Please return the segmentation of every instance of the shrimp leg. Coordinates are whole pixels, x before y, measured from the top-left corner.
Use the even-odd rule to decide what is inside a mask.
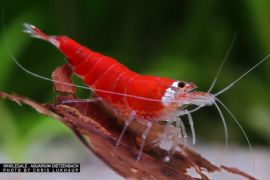
[[[130,117],[126,120],[125,125],[117,141],[116,146],[119,146],[120,143],[126,130],[127,130],[127,128],[131,122],[135,117],[136,113],[134,110],[129,116]]]
[[[188,117],[189,122],[192,135],[192,143],[195,144],[196,142],[196,134],[195,132],[193,119],[191,115],[191,112],[187,110],[182,110],[178,112],[177,111],[177,116],[187,115]]]
[[[166,138],[167,133],[168,134],[170,126],[172,126],[173,121],[174,120],[170,119],[168,120],[167,121],[167,122],[162,134],[160,138],[162,139],[163,137],[163,139]]]
[[[164,160],[167,162],[171,159],[171,157],[177,149],[178,148],[180,144],[184,147],[187,136],[185,129],[185,127],[180,117],[170,117],[170,118],[167,122],[166,128],[165,126],[162,136],[156,141],[159,141],[159,147],[162,149],[167,151],[168,153]]]
[[[179,116],[177,119],[176,117],[175,124],[176,122],[176,127],[180,128],[181,130],[182,137],[184,138],[184,143],[182,144],[185,144],[185,140],[188,136],[187,137],[186,129],[184,123],[183,123],[181,118]]]
[[[195,144],[196,142],[196,135],[194,127],[193,119],[190,112],[187,110],[186,109],[187,113],[189,122],[191,130],[192,136],[192,143]]]
[[[143,134],[142,135],[142,139],[140,147],[139,153],[137,157],[137,160],[140,160],[142,153],[145,142],[146,139],[152,127],[152,122],[148,121],[146,124],[147,127],[146,128]]]

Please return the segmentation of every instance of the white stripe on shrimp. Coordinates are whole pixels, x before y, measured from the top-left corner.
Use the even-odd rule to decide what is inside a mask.
[[[163,105],[168,106],[174,101],[175,101],[175,95],[177,91],[176,90],[176,89],[178,86],[179,81],[174,81],[176,82],[173,82],[171,86],[168,88],[167,88],[165,93],[163,97],[162,96],[162,101]]]

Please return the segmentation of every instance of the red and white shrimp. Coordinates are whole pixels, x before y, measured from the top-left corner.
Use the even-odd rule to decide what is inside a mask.
[[[79,44],[73,40],[65,36],[49,36],[44,33],[34,26],[29,24],[25,24],[24,32],[28,33],[33,37],[42,39],[48,41],[61,51],[67,59],[75,74],[82,78],[84,82],[98,97],[102,98],[102,102],[108,107],[115,112],[118,117],[126,119],[126,123],[117,143],[118,145],[124,133],[131,121],[135,119],[139,122],[145,124],[146,128],[142,136],[142,141],[140,150],[137,159],[140,159],[146,137],[151,129],[153,123],[159,121],[168,121],[163,134],[158,141],[160,147],[169,151],[173,150],[182,143],[181,139],[186,136],[185,127],[179,116],[187,115],[190,122],[193,139],[193,143],[195,143],[195,133],[191,113],[202,107],[215,105],[223,121],[225,129],[226,143],[227,141],[227,129],[225,120],[217,103],[218,102],[230,113],[235,121],[237,121],[225,105],[217,99],[217,96],[230,88],[243,77],[269,57],[269,55],[224,89],[214,95],[209,92],[202,92],[194,91],[196,85],[190,82],[175,80],[167,78],[152,76],[144,76],[132,71],[112,58],[93,51]],[[198,106],[195,110],[189,111],[185,108],[189,105],[194,105]],[[172,124],[174,122],[181,130],[175,128]],[[240,128],[242,129],[239,123],[237,122]],[[247,137],[243,130],[244,135]],[[248,143],[250,144],[247,138]]]

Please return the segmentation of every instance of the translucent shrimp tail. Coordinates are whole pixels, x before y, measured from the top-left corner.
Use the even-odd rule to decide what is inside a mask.
[[[238,126],[239,127],[247,142],[251,153],[252,155],[252,159],[253,173],[255,176],[255,162],[253,150],[249,139],[246,133],[243,128],[239,122],[233,114],[225,104],[217,98],[215,98],[218,103],[220,103],[220,104],[229,114]]]
[[[235,42],[238,32],[236,31],[234,35],[228,50],[218,70],[212,83],[207,92],[210,93],[213,88],[218,79],[218,77],[223,67],[223,66],[228,58],[228,57]]]
[[[55,38],[54,36],[49,36],[36,27],[28,23],[24,23],[23,26],[24,26],[23,31],[24,32],[28,34],[32,37],[40,39],[51,42],[54,46],[59,47],[59,43]]]
[[[41,30],[32,25],[28,23],[24,23],[23,25],[24,27],[23,32],[30,34],[30,36],[36,38],[46,40],[50,39],[49,38],[49,36],[41,31]]]
[[[30,71],[20,64],[17,60],[12,53],[8,43],[8,41],[6,37],[5,25],[4,18],[4,14],[2,14],[2,21],[3,37],[5,46],[12,61],[22,70],[28,74],[29,74],[35,77],[48,81],[55,82],[61,84],[73,86],[85,89],[91,89],[87,87],[78,85],[73,85],[73,84],[60,81],[54,80],[50,78],[44,77],[40,75],[34,73]],[[34,37],[46,40],[48,39],[48,36],[38,29],[31,25],[27,23],[25,23],[24,26],[24,31]]]
[[[216,93],[213,95],[217,96],[223,93],[228,90],[233,86],[239,81],[253,70],[256,68],[265,61],[269,59],[270,55],[269,53],[268,55],[259,62],[256,64],[246,72],[238,78],[228,85],[228,86]]]

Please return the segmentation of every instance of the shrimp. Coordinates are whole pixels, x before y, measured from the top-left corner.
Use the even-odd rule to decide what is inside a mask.
[[[141,75],[131,70],[111,57],[100,54],[83,46],[66,36],[49,36],[34,26],[26,23],[24,26],[24,31],[32,36],[49,42],[57,48],[67,59],[68,64],[72,67],[73,73],[80,77],[93,93],[111,110],[120,118],[126,119],[125,124],[120,136],[117,141],[118,146],[130,123],[134,120],[146,126],[141,138],[142,139],[139,152],[137,158],[138,161],[141,157],[145,141],[151,129],[153,123],[163,121],[167,122],[163,133],[157,141],[159,147],[168,151],[175,151],[183,142],[187,136],[184,125],[180,117],[187,114],[191,129],[194,144],[195,142],[195,132],[192,119],[191,114],[201,108],[207,106],[215,106],[222,120],[224,126],[226,145],[228,140],[228,134],[225,119],[218,104],[224,107],[233,118],[242,131],[246,138],[251,149],[251,146],[247,136],[239,123],[229,110],[217,97],[229,89],[241,79],[267,59],[269,59],[270,54],[250,69],[245,73],[222,90],[215,94],[209,93],[217,79],[215,79],[208,92],[194,91],[198,87],[193,83],[161,77]],[[194,104],[197,108],[189,111],[186,107]],[[19,66],[27,72],[30,72],[24,68],[19,63]],[[180,131],[175,128],[175,126],[180,128]],[[220,68],[217,75],[220,73]],[[47,78],[42,79],[51,80]],[[39,77],[39,75],[33,74]]]

